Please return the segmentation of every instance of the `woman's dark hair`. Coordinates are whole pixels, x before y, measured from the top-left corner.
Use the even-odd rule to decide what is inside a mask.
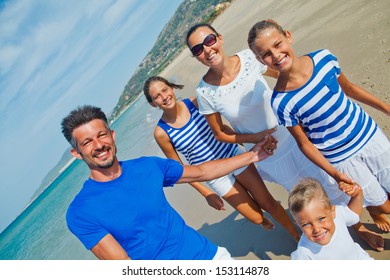
[[[204,23],[200,23],[191,27],[188,31],[186,37],[186,43],[189,49],[190,48],[191,48],[188,41],[190,36],[199,28],[202,27],[206,27],[212,30],[215,34],[215,35],[219,35],[219,34],[210,24]]]

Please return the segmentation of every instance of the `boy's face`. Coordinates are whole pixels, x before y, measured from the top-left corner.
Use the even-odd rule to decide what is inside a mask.
[[[316,200],[312,200],[301,212],[297,213],[293,213],[294,219],[305,235],[309,240],[323,246],[329,243],[335,231],[335,226],[334,222],[335,214],[335,207],[331,205],[331,209],[327,209],[323,204],[323,203]]]

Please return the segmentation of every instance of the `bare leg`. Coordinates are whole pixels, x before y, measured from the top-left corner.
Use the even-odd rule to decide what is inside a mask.
[[[390,220],[385,214],[381,214],[377,215],[370,212],[369,212],[374,222],[379,229],[383,231],[388,232],[390,231]]]
[[[251,222],[255,224],[260,225],[267,230],[271,230],[276,226],[268,218],[264,216],[262,210],[248,193],[237,180],[233,186],[227,194],[223,196],[224,200],[228,202],[231,206]]]
[[[262,179],[258,173],[254,165],[251,164],[240,174],[235,177],[241,184],[250,194],[254,199],[259,206],[270,214],[277,222],[283,226],[292,237],[295,241],[299,241],[301,235],[290,218],[285,210],[280,203],[275,200],[266,187]]]
[[[383,231],[388,232],[390,231],[390,219],[385,215],[390,213],[390,202],[388,199],[385,203],[379,206],[367,206],[366,208],[368,211],[374,222],[379,229]]]
[[[383,251],[384,249],[384,241],[383,237],[367,229],[364,225],[359,222],[359,223],[352,226],[358,236],[363,240],[368,243],[369,246],[374,249],[378,251]]]

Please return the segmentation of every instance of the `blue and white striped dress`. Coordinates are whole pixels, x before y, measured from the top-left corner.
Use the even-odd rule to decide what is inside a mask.
[[[377,125],[372,119],[360,106],[349,99],[342,90],[337,80],[341,72],[336,57],[325,49],[308,54],[313,61],[314,67],[312,76],[307,83],[298,89],[286,92],[282,92],[274,91],[271,100],[272,107],[278,117],[279,123],[287,127],[301,124],[310,140],[330,163],[338,163],[350,157],[363,147],[373,135],[377,129]]]
[[[165,131],[169,137],[175,149],[179,152],[184,155],[189,164],[193,165],[197,165],[206,161],[224,158],[229,158],[237,154],[238,148],[237,144],[224,143],[216,140],[204,116],[200,114],[198,110],[189,99],[184,99],[183,101],[187,107],[190,113],[190,119],[187,124],[180,128],[173,128],[164,121],[160,119],[157,125]]]

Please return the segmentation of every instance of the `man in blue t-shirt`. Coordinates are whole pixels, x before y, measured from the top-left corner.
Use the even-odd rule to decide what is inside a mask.
[[[119,162],[116,156],[115,133],[109,128],[106,116],[99,107],[83,106],[72,111],[62,122],[62,131],[66,139],[72,145],[71,152],[73,156],[84,161],[90,169],[90,176],[70,205],[66,217],[68,227],[79,240],[100,259],[141,259],[145,260],[156,259],[231,259],[229,252],[224,248],[218,247],[187,225],[181,217],[168,202],[163,191],[162,186],[172,186],[176,183],[185,183],[215,179],[251,163],[264,159],[269,156],[276,147],[276,141],[271,137],[255,146],[251,151],[231,158],[211,161],[195,166],[184,166],[173,160],[154,157],[145,157]]]

